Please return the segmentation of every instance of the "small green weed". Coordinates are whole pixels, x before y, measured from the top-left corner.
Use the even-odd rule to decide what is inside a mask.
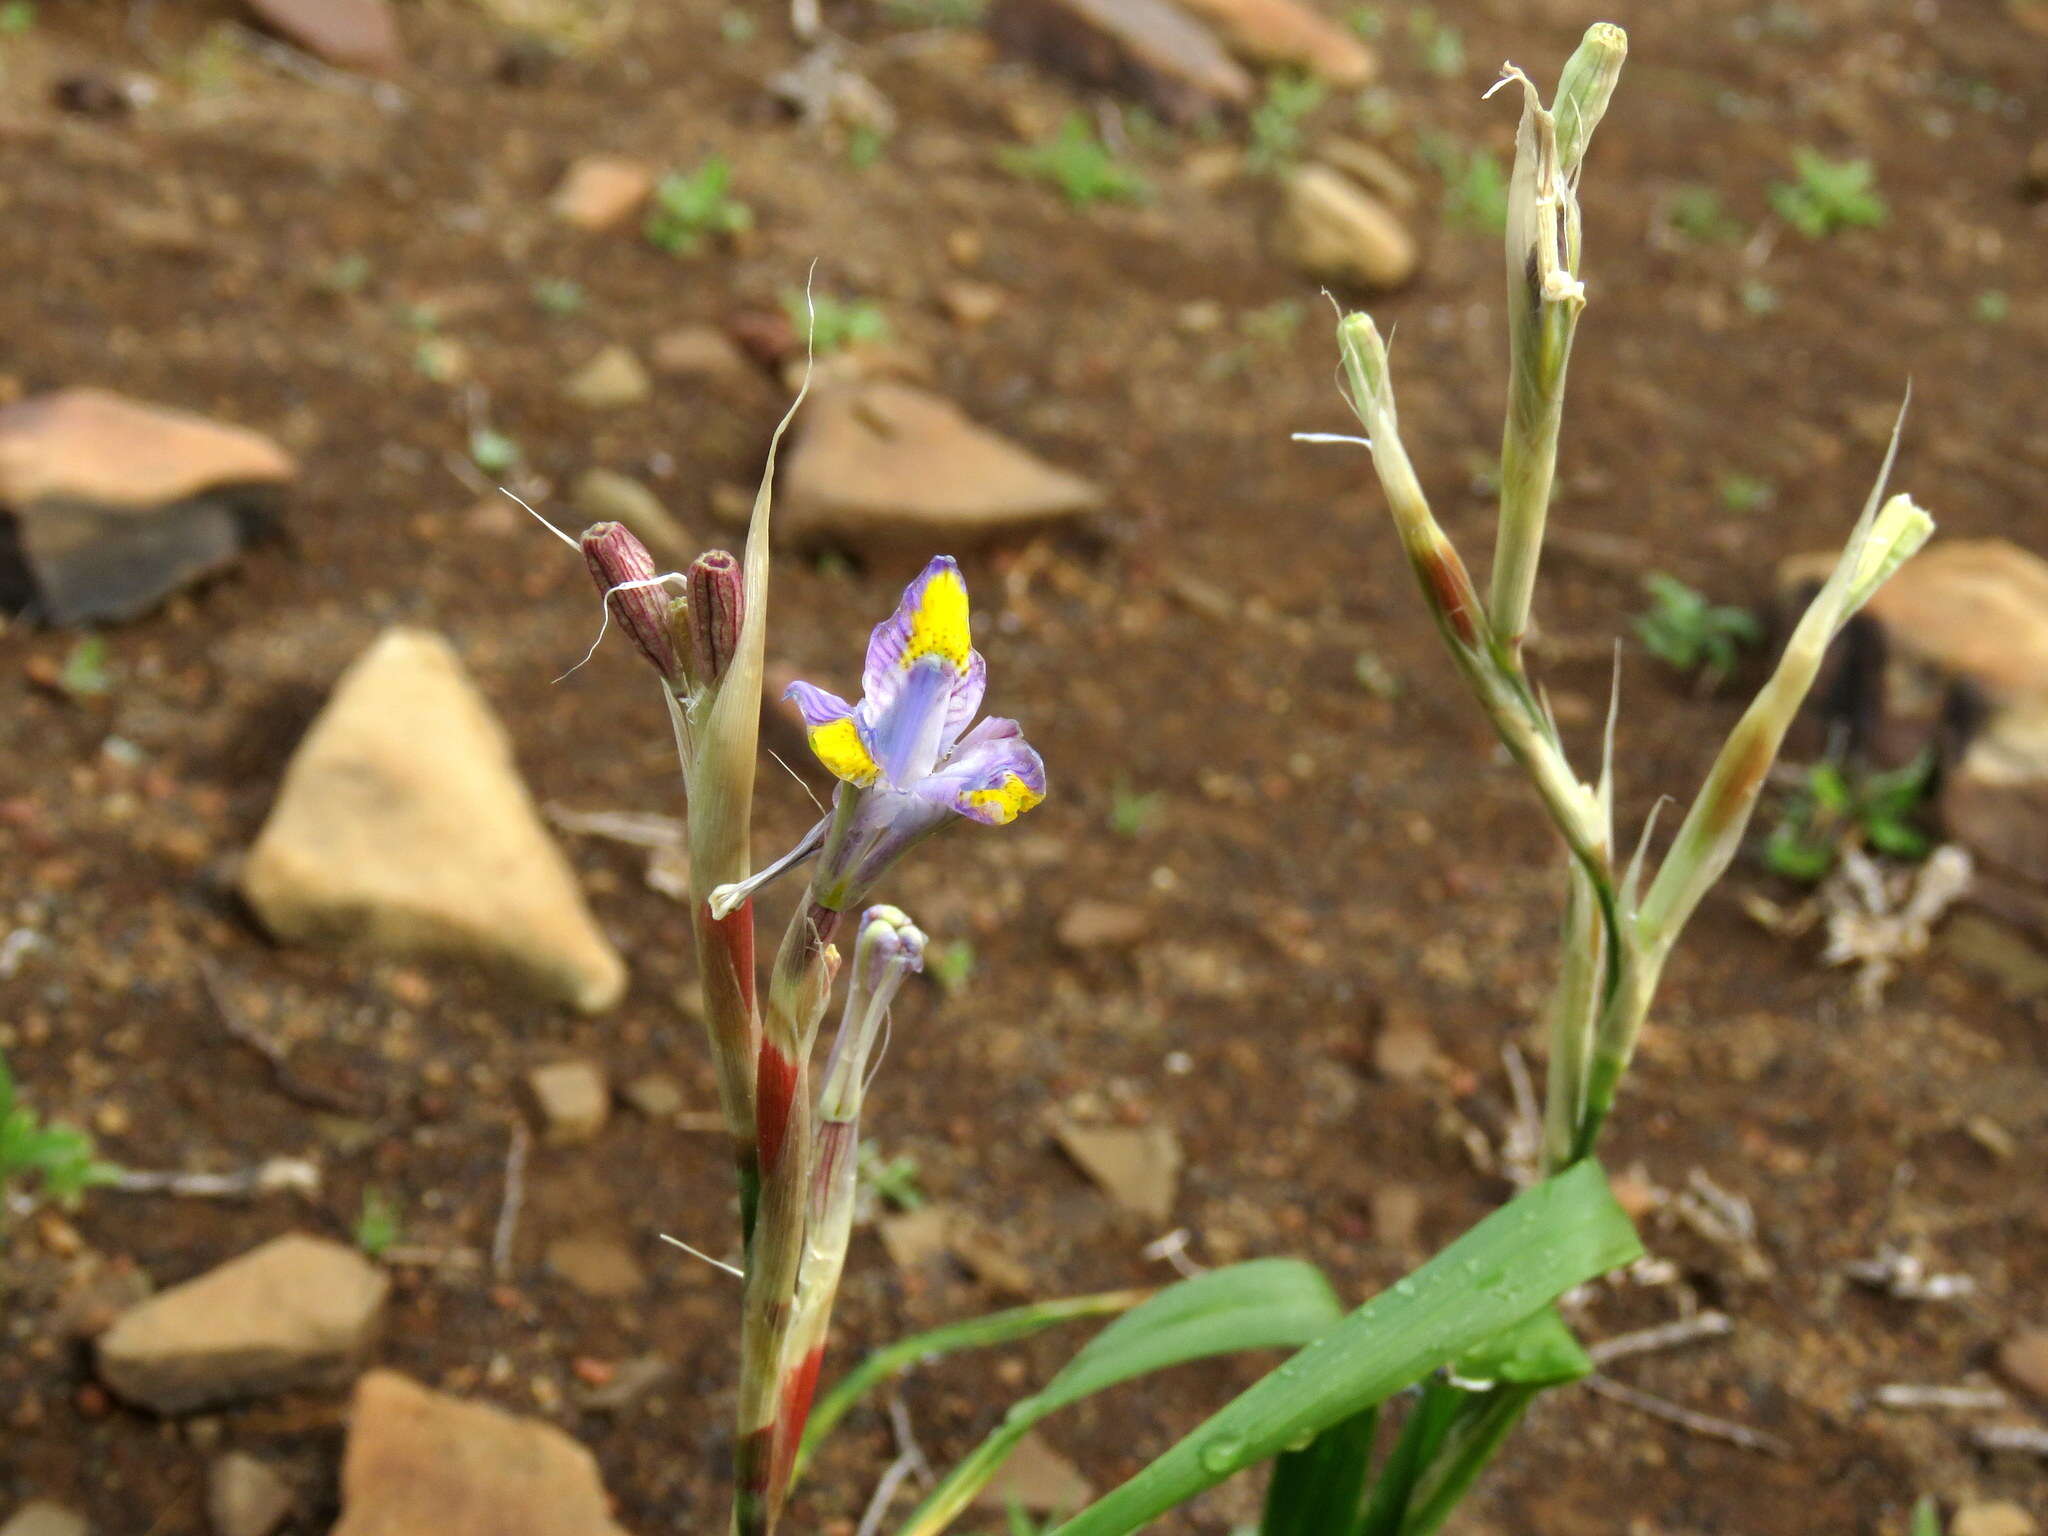
[[[721,14],[719,21],[720,38],[728,45],[742,45],[752,40],[758,34],[758,24],[755,18],[744,10],[730,9]]]
[[[1747,610],[1710,603],[1701,593],[1665,573],[1652,573],[1644,582],[1653,604],[1635,620],[1636,633],[1649,652],[1684,674],[1698,674],[1705,686],[1712,687],[1732,671],[1741,648],[1761,640],[1761,626]]]
[[[1418,147],[1424,158],[1437,170],[1445,185],[1445,210],[1450,217],[1482,232],[1499,235],[1506,230],[1508,193],[1507,174],[1495,154],[1479,146],[1464,146],[1447,134],[1429,132],[1420,139]]]
[[[929,945],[926,952],[925,972],[947,996],[957,996],[966,989],[976,969],[977,959],[972,943],[963,938]]]
[[[1264,345],[1281,346],[1291,342],[1299,332],[1308,310],[1301,300],[1283,299],[1268,305],[1243,312],[1239,319],[1239,328],[1246,339]]]
[[[841,299],[824,292],[785,289],[781,296],[782,307],[799,334],[809,331],[815,353],[823,357],[855,346],[883,341],[890,335],[890,325],[884,312],[870,300]]]
[[[984,18],[989,0],[885,0],[883,8],[889,19],[900,25],[926,27],[977,26]]]
[[[1140,837],[1155,825],[1164,805],[1164,794],[1159,791],[1138,791],[1131,787],[1127,780],[1119,779],[1111,789],[1111,806],[1108,820],[1113,833],[1128,839]]]
[[[521,462],[523,455],[519,444],[508,435],[488,427],[478,427],[471,432],[469,442],[469,454],[476,467],[486,475],[498,475],[506,473]]]
[[[1403,689],[1401,679],[1376,652],[1360,651],[1354,659],[1353,674],[1360,687],[1373,696],[1384,701],[1391,701],[1399,697]]]
[[[1056,185],[1072,206],[1079,208],[1106,201],[1140,202],[1150,196],[1150,186],[1138,172],[1120,163],[1100,141],[1084,116],[1076,113],[1067,117],[1054,137],[1034,145],[1006,148],[998,152],[998,164],[1012,174]]]
[[[1913,1512],[1909,1536],[1944,1536],[1937,1503],[1932,1495],[1925,1495],[1917,1502]]]
[[[1430,6],[1416,6],[1411,9],[1408,20],[1409,36],[1425,69],[1437,77],[1447,79],[1462,74],[1466,66],[1466,53],[1462,37],[1455,27],[1441,21]]]
[[[659,182],[644,229],[645,238],[657,248],[677,257],[697,254],[709,239],[733,236],[752,227],[754,216],[750,206],[731,194],[731,165],[722,156],[711,155],[692,173],[671,172]]]
[[[1676,189],[1669,198],[1666,210],[1667,222],[1672,230],[1691,243],[1700,245],[1726,243],[1741,239],[1742,227],[1725,209],[1716,190],[1706,185],[1690,185]]]
[[[0,5],[0,34],[17,35],[25,33],[32,29],[36,20],[36,8],[32,0],[5,0]]]
[[[116,1170],[95,1160],[91,1139],[83,1132],[67,1126],[44,1123],[17,1098],[13,1077],[4,1059],[0,1057],[0,1228],[4,1228],[7,1213],[6,1194],[17,1181],[36,1180],[42,1196],[67,1208],[75,1207],[87,1189],[111,1181]]]
[[[1377,39],[1384,35],[1386,28],[1385,8],[1377,4],[1356,4],[1346,12],[1346,23],[1359,37],[1369,40]]]
[[[1776,493],[1774,485],[1767,479],[1739,472],[1731,472],[1722,476],[1717,487],[1718,498],[1725,509],[1738,514],[1751,514],[1767,509],[1775,502]]]
[[[1889,215],[1887,205],[1874,189],[1875,169],[1867,158],[1832,161],[1809,146],[1797,146],[1793,153],[1796,181],[1774,183],[1768,192],[1772,209],[1808,239],[1822,239],[1842,229],[1881,226]]]
[[[871,124],[855,124],[848,131],[845,148],[848,164],[855,170],[865,170],[878,163],[886,151],[889,136],[883,130]]]
[[[333,295],[346,295],[358,292],[370,281],[374,269],[368,257],[359,252],[347,252],[336,256],[322,266],[314,275],[314,285],[322,291]]]
[[[1851,775],[1836,761],[1821,762],[1807,769],[1799,785],[1788,794],[1763,849],[1764,862],[1773,872],[1803,883],[1817,883],[1832,870],[1843,848],[1851,842],[1866,844],[1879,853],[1905,860],[1920,860],[1931,851],[1932,841],[1918,822],[1931,788],[1934,762],[1931,752],[1900,769]]]
[[[533,301],[544,312],[557,317],[572,315],[584,309],[588,302],[588,296],[581,283],[569,278],[541,278],[534,282],[531,290]]]
[[[858,1150],[858,1178],[883,1200],[900,1211],[916,1211],[928,1202],[918,1183],[919,1166],[917,1160],[906,1153],[884,1160],[877,1142],[869,1140],[860,1143]]]
[[[1247,163],[1253,171],[1270,174],[1284,169],[1298,160],[1304,145],[1303,122],[1327,97],[1324,83],[1312,76],[1281,72],[1272,76],[1263,99],[1250,115]]]
[[[373,1259],[380,1258],[399,1241],[403,1232],[397,1204],[376,1188],[365,1189],[360,1211],[353,1230],[353,1240],[358,1249]]]
[[[1985,290],[1975,297],[1972,307],[1973,316],[1979,323],[1995,325],[2004,323],[2010,316],[2010,302],[2007,294],[2000,290]]]
[[[69,650],[58,677],[58,685],[66,696],[74,698],[100,697],[112,692],[113,678],[109,663],[109,648],[104,636],[88,635],[78,640]]]

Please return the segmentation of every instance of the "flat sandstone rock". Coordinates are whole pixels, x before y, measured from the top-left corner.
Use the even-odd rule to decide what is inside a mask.
[[[350,1247],[303,1234],[288,1234],[138,1304],[120,1316],[96,1343],[97,1371],[109,1388],[130,1402],[167,1415],[299,1389],[339,1386],[354,1373],[374,1336],[389,1287],[389,1277]]]
[[[0,603],[33,609],[57,625],[135,617],[179,588],[233,561],[251,530],[267,517],[297,469],[290,456],[261,434],[175,409],[148,405],[96,388],[72,388],[0,409],[0,503],[13,527],[0,572]]]
[[[363,1377],[354,1396],[341,1482],[343,1515],[332,1536],[625,1536],[613,1520],[595,1459],[585,1447],[552,1425],[434,1392],[396,1373],[378,1370]]]
[[[288,765],[279,797],[244,866],[241,889],[260,919],[280,940],[354,947],[391,955],[448,955],[474,957],[522,975],[543,992],[592,1013],[612,1006],[624,991],[625,965],[594,922],[565,858],[546,830],[513,762],[509,739],[444,638],[431,632],[397,626],[381,635],[347,671]]]
[[[875,380],[816,393],[800,415],[802,431],[779,477],[782,491],[776,520],[791,537],[834,535],[857,539],[967,540],[1085,512],[1103,501],[1099,488],[974,423],[951,402],[913,386],[890,380]]]
[[[1251,102],[1254,82],[1205,27],[1167,0],[998,0],[987,19],[990,32],[1002,46],[1083,84],[1123,92],[1139,98],[1171,122],[1185,123]]]

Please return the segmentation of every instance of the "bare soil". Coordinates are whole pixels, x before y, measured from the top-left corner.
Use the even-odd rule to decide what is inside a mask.
[[[0,44],[0,385],[11,396],[87,381],[263,427],[304,458],[284,533],[223,578],[108,636],[115,691],[79,701],[37,685],[74,638],[14,625],[0,639],[0,899],[49,943],[0,986],[0,1035],[27,1093],[133,1167],[232,1167],[287,1153],[321,1160],[320,1196],[231,1203],[111,1194],[15,1233],[0,1361],[0,1508],[40,1495],[81,1506],[101,1532],[201,1532],[207,1455],[232,1444],[283,1460],[309,1490],[292,1532],[332,1523],[342,1404],[306,1398],[165,1424],[110,1404],[56,1317],[75,1242],[175,1282],[293,1225],[347,1237],[371,1188],[396,1203],[408,1246],[486,1249],[521,1070],[573,1050],[601,1057],[616,1080],[667,1071],[709,1110],[682,910],[644,885],[639,853],[587,838],[569,847],[635,978],[616,1013],[582,1020],[456,965],[400,965],[273,947],[232,898],[232,872],[332,677],[385,624],[447,631],[508,723],[537,797],[584,809],[676,810],[668,734],[622,646],[557,685],[596,619],[585,574],[558,544],[451,473],[478,409],[557,488],[594,463],[644,477],[709,541],[714,486],[751,483],[784,393],[767,375],[659,385],[648,404],[595,416],[563,401],[560,380],[603,345],[774,306],[815,260],[822,288],[876,299],[940,388],[974,415],[1109,487],[1113,510],[1075,529],[967,553],[999,709],[1022,718],[1052,767],[1053,797],[1015,830],[957,833],[906,868],[892,894],[976,961],[965,988],[909,995],[874,1103],[883,1148],[916,1157],[924,1190],[981,1216],[1048,1296],[1166,1279],[1139,1250],[1160,1232],[1117,1214],[1048,1141],[1049,1109],[1171,1123],[1188,1153],[1176,1216],[1200,1262],[1301,1253],[1362,1298],[1503,1199],[1508,1183],[1472,1156],[1508,1123],[1504,1045],[1527,1047],[1549,969],[1558,875],[1554,843],[1437,652],[1359,452],[1290,443],[1290,430],[1345,430],[1321,301],[1265,248],[1271,180],[1212,174],[1231,135],[1140,143],[1151,203],[1079,210],[995,167],[994,150],[1094,104],[954,29],[909,28],[866,4],[825,7],[902,122],[874,166],[781,114],[762,82],[798,57],[778,5],[735,43],[707,0],[640,6],[625,37],[583,56],[507,71],[507,38],[462,4],[410,4],[398,106],[205,42],[230,7],[72,0]],[[2044,213],[2019,187],[2044,121],[2040,39],[2000,7],[1820,0],[1798,6],[1678,1],[1620,9],[1634,55],[1584,189],[1591,301],[1575,361],[1556,525],[1542,590],[1544,681],[1587,757],[1644,569],[1666,569],[1722,600],[1762,605],[1777,559],[1836,542],[1862,502],[1907,379],[1914,391],[1900,478],[1953,534],[2043,539]],[[1696,1169],[1755,1206],[1752,1263],[1660,1212],[1644,1224],[1669,1278],[1600,1288],[1589,1337],[1723,1307],[1732,1339],[1614,1366],[1617,1379],[1785,1441],[1782,1458],[1720,1443],[1577,1390],[1541,1405],[1459,1525],[1470,1533],[1899,1533],[1918,1493],[2048,1504],[2041,1464],[1978,1458],[1959,1420],[1869,1407],[1877,1385],[1971,1380],[2048,1291],[2044,1022],[1937,954],[1863,1012],[1844,977],[1741,915],[1742,888],[1787,894],[1745,865],[1687,935],[1604,1156],[1677,1190]],[[717,1140],[621,1112],[594,1146],[537,1153],[510,1281],[404,1266],[381,1360],[431,1382],[556,1419],[594,1449],[628,1529],[706,1532],[723,1521],[734,1361],[730,1282],[657,1243],[663,1229],[722,1251],[732,1210]],[[1482,567],[1503,373],[1496,242],[1439,214],[1418,131],[1504,147],[1513,107],[1476,98],[1503,56],[1552,72],[1598,6],[1445,0],[1470,66],[1433,76],[1386,5],[1387,148],[1423,175],[1421,279],[1373,307],[1397,332],[1404,426],[1447,526]],[[573,156],[607,150],[684,168],[724,153],[759,222],[742,244],[689,261],[552,221],[545,197]],[[1662,237],[1670,192],[1701,182],[1752,232],[1795,143],[1873,157],[1891,218],[1881,230],[1704,244]],[[1629,648],[1619,755],[1627,824],[1696,783],[1749,681],[1706,699]],[[774,578],[776,656],[842,687],[903,570],[850,550],[783,559]],[[1073,1410],[1049,1435],[1100,1487],[1126,1476],[1257,1369],[1251,1362],[1188,1370]],[[1073,1345],[1066,1335],[917,1373],[905,1401],[934,1461],[957,1457]],[[868,1231],[856,1240],[830,1372],[901,1332],[1003,1303],[972,1278],[907,1285]],[[796,1528],[849,1533],[892,1446],[880,1415],[860,1412],[821,1463]],[[643,1299],[594,1302],[544,1269],[550,1238],[595,1229],[630,1241],[652,1274]],[[1967,1301],[1912,1305],[1846,1283],[1841,1267],[1890,1243],[1978,1282]],[[295,1103],[221,1026],[201,965],[350,1113]],[[1130,953],[1068,954],[1054,923],[1082,895],[1148,908],[1154,935]],[[575,1408],[578,1364],[656,1354],[676,1372],[616,1416]],[[1373,1074],[1373,1033],[1398,1014],[1426,1021],[1450,1067],[1416,1084]],[[127,119],[63,112],[57,81],[139,71],[159,95]],[[950,323],[935,295],[962,275],[1003,289],[1004,311],[980,330]],[[416,366],[425,314],[466,350],[476,397]],[[1253,1487],[1228,1487],[1160,1529],[1221,1532],[1256,1506]],[[806,823],[804,791],[764,778],[763,855]],[[1421,1195],[1412,1248],[1375,1232],[1374,1192],[1398,1183]],[[1768,509],[1728,512],[1719,486],[1738,472],[1772,483]],[[1161,797],[1137,836],[1111,829],[1119,786]],[[588,303],[559,317],[533,299],[537,280],[574,279]],[[1400,681],[1391,700],[1359,686],[1363,651]],[[353,292],[328,279],[351,254],[368,262]],[[1242,326],[1288,301],[1303,322]]]

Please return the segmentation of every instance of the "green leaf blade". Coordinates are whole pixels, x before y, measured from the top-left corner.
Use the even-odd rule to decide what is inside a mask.
[[[1058,1528],[1058,1536],[1120,1536],[1233,1474],[1368,1408],[1550,1305],[1563,1291],[1634,1260],[1643,1252],[1633,1228],[1608,1191],[1605,1172],[1589,1158],[1535,1187],[1475,1226],[1415,1274],[1383,1292],[1212,1417],[1137,1475]]]

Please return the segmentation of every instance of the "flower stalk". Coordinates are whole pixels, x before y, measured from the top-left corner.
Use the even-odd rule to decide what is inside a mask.
[[[1505,244],[1510,357],[1508,406],[1502,440],[1498,534],[1489,590],[1488,611],[1506,659],[1517,665],[1527,626],[1554,477],[1566,373],[1573,337],[1587,298],[1579,276],[1582,222],[1576,191],[1580,168],[1594,128],[1604,116],[1626,55],[1626,36],[1620,27],[1604,23],[1593,26],[1564,68],[1554,108],[1546,108],[1532,82],[1510,65],[1502,80],[1520,83],[1524,99],[1509,193]]]
[[[1585,295],[1579,278],[1580,228],[1576,184],[1586,147],[1611,98],[1626,51],[1626,34],[1604,22],[1591,28],[1564,72],[1555,107],[1546,109],[1528,79],[1510,67],[1504,78],[1523,86],[1524,105],[1509,220],[1511,382],[1503,441],[1501,513],[1488,600],[1478,604],[1463,560],[1433,516],[1400,436],[1387,350],[1369,315],[1346,315],[1337,328],[1347,394],[1366,431],[1375,470],[1419,588],[1467,685],[1533,786],[1571,854],[1557,985],[1546,1013],[1550,1040],[1544,1138],[1546,1172],[1590,1155],[1641,1033],[1659,977],[1685,923],[1738,852],[1766,776],[1816,676],[1828,644],[1882,583],[1927,540],[1933,523],[1908,497],[1883,498],[1897,438],[1835,570],[1794,633],[1774,673],[1720,752],[1664,859],[1644,885],[1648,836],[1624,873],[1616,865],[1613,830],[1612,718],[1601,773],[1589,784],[1572,767],[1541,695],[1529,682],[1521,654],[1555,466],[1565,364]]]

